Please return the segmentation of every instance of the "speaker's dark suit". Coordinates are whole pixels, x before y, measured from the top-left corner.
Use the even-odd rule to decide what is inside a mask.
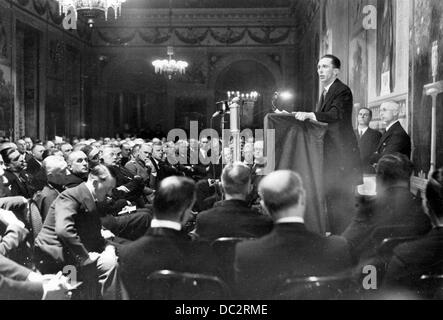
[[[216,266],[215,257],[208,243],[200,241],[191,241],[189,237],[183,232],[167,228],[151,228],[143,237],[127,245],[122,245],[119,249],[119,272],[121,272],[122,279],[129,293],[131,299],[144,299],[147,290],[146,281],[147,276],[157,270],[167,269],[175,271],[216,274]]]
[[[399,122],[396,122],[383,134],[380,140],[375,153],[372,155],[370,160],[371,164],[377,163],[380,158],[386,154],[401,153],[405,155],[409,158],[411,155],[411,140],[409,136],[403,128]]]
[[[222,237],[248,237],[253,238],[262,236],[269,233],[272,229],[273,223],[271,218],[251,209],[245,201],[237,200],[225,200],[215,204],[213,208],[202,212],[197,215],[196,232],[199,236],[209,241]]]
[[[30,270],[0,255],[0,300],[40,300],[43,296],[43,287],[41,283],[34,283],[26,280],[32,270]]]
[[[442,247],[443,239],[443,228],[439,227],[431,230],[428,234],[418,240],[401,244],[394,249],[394,254],[390,263],[384,279],[384,284],[388,286],[404,286],[415,291],[415,286],[422,274],[437,272],[441,273],[441,269],[443,265],[443,251]]]
[[[103,252],[105,245],[105,241],[101,235],[101,228],[102,226],[96,204],[92,196],[85,183],[83,183],[78,186],[66,190],[60,194],[50,207],[42,229],[38,235],[35,242],[37,247],[56,262],[64,264],[82,265],[90,263],[89,252]]]
[[[325,152],[324,157],[325,167],[328,173],[333,173],[333,177],[352,176],[353,179],[361,179],[360,170],[360,163],[357,140],[354,134],[352,122],[353,99],[351,90],[347,86],[337,79],[330,87],[323,101],[321,101],[317,107],[318,111],[314,113],[318,121],[328,123],[328,129],[324,138],[324,148]],[[333,184],[338,181],[334,179]]]
[[[348,248],[345,239],[336,236],[326,237],[308,231],[302,223],[285,223],[283,224],[275,224],[272,232],[264,237],[255,240],[242,242],[236,246],[235,266],[237,287],[243,298],[262,299],[269,298],[278,278],[290,275],[303,277],[310,276],[321,276],[332,275],[345,270],[352,265]]]
[[[330,87],[324,99],[320,100],[315,113],[317,120],[328,124],[328,128],[324,137],[324,188],[328,213],[329,223],[329,230],[337,235],[345,229],[352,219],[347,213],[351,210],[352,206],[348,199],[352,197],[354,186],[362,183],[360,156],[357,140],[352,127],[353,98],[351,90],[347,86],[337,79]]]
[[[357,137],[358,145],[360,151],[360,155],[362,168],[362,173],[372,174],[376,172],[370,163],[370,158],[377,149],[380,139],[382,135],[379,131],[369,128],[368,128],[360,138],[358,131],[356,129],[355,133]]]

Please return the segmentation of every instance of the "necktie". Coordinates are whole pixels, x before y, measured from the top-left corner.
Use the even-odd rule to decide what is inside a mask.
[[[317,112],[321,110],[323,105],[325,101],[326,93],[327,95],[327,91],[328,90],[324,89],[320,98],[320,100],[317,108]]]

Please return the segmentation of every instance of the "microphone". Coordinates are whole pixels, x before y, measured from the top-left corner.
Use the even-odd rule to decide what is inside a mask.
[[[220,111],[216,111],[212,116],[212,118],[214,118],[219,115],[222,114],[230,114],[230,111],[225,112],[222,110],[218,110]]]
[[[219,115],[220,114],[224,114],[226,112],[228,101],[226,100],[221,100],[223,101],[219,101],[215,103],[217,105],[222,104],[222,109],[215,112],[212,116],[212,118],[213,118]]]
[[[220,114],[222,112],[220,111],[216,111],[212,116],[212,118],[214,118]]]

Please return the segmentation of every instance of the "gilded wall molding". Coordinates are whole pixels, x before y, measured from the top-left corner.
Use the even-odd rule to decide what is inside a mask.
[[[151,27],[153,28],[98,28],[96,31],[96,36],[93,41],[93,45],[98,46],[107,46],[111,45],[118,46],[150,46],[171,44],[188,46],[199,45],[206,45],[210,46],[223,45],[245,45],[249,46],[260,45],[274,45],[276,44],[289,45],[293,44],[295,28],[289,27],[202,27],[174,28]]]

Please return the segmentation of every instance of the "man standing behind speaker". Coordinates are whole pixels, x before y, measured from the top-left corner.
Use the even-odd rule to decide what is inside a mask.
[[[325,55],[320,60],[317,68],[319,77],[323,90],[315,112],[295,112],[295,118],[300,121],[311,120],[323,122],[328,124],[328,128],[324,138],[324,190],[329,222],[329,231],[335,234],[342,233],[352,219],[352,200],[355,186],[362,183],[360,159],[360,155],[357,142],[352,125],[353,96],[350,88],[341,82],[338,78],[341,66],[340,60],[333,55]]]
[[[377,149],[381,136],[382,136],[380,132],[369,127],[369,124],[372,119],[372,111],[369,109],[364,107],[359,110],[358,114],[357,119],[358,124],[356,132],[357,139],[360,152],[362,168],[363,173],[370,174],[375,174],[375,171],[373,167],[370,163],[370,158]]]

